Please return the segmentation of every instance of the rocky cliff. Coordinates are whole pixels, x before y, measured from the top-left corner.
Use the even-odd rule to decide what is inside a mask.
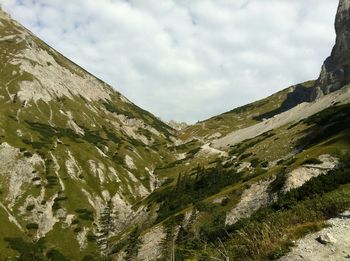
[[[315,93],[317,98],[320,94],[327,94],[340,88],[350,82],[350,0],[340,0],[336,16],[335,26],[336,34],[336,43],[333,49],[331,54],[325,61],[322,68],[319,78],[317,82],[316,93]]]

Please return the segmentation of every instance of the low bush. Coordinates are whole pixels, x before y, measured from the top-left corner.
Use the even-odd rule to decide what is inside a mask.
[[[36,223],[28,223],[26,226],[27,229],[30,230],[35,230],[39,228],[39,225]]]
[[[75,212],[78,213],[78,218],[83,220],[92,221],[94,220],[93,213],[92,211],[85,209],[76,209]]]
[[[26,208],[27,211],[32,211],[35,207],[35,205],[28,205]]]
[[[185,208],[190,204],[201,204],[199,202],[206,198],[219,192],[225,187],[240,181],[242,174],[233,172],[222,167],[220,163],[215,166],[207,169],[199,167],[193,170],[192,174],[179,175],[176,186],[174,188],[170,188],[163,190],[156,191],[152,196],[155,201],[161,203],[161,207],[159,208],[157,221],[160,221],[173,214]]]
[[[318,165],[323,163],[322,161],[316,158],[309,158],[311,159],[307,159],[301,164],[305,164]]]

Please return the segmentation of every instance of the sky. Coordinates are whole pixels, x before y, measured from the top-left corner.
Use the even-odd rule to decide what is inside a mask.
[[[335,41],[334,22],[338,0],[160,0],[0,0],[4,10],[51,46],[116,89],[138,105],[167,121],[172,120],[194,123],[264,97],[294,84],[317,78],[324,59],[328,56]]]

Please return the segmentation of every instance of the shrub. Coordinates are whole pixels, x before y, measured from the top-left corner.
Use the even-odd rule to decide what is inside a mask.
[[[78,224],[79,222],[79,220],[78,219],[74,219],[71,224],[74,225],[74,224]]]
[[[55,176],[46,176],[47,183],[47,187],[51,188],[52,187],[58,185],[58,178]]]
[[[69,261],[69,259],[68,259],[61,253],[57,250],[55,249],[51,249],[47,252],[46,256],[49,260],[54,261]]]
[[[37,181],[42,179],[39,177],[34,177],[33,176],[32,181]]]
[[[32,157],[33,155],[31,152],[27,151],[26,150],[23,154],[24,157]]]
[[[94,256],[89,255],[87,255],[83,257],[82,261],[96,261],[98,260],[93,257]]]
[[[78,233],[82,231],[82,228],[81,227],[78,227],[74,228],[73,232],[74,230],[74,233]]]
[[[267,168],[269,165],[268,161],[265,161],[261,163],[261,167],[263,168]]]
[[[59,201],[63,201],[68,199],[67,198],[66,196],[62,196],[55,198],[54,202],[55,200],[55,202]]]
[[[305,200],[305,199],[319,196],[336,189],[341,185],[345,184],[350,183],[350,169],[343,170],[334,170],[329,172],[328,174],[315,177],[306,182],[302,187],[289,191],[285,196],[280,199],[274,204],[273,203],[273,208],[277,210],[282,209],[287,209],[294,205],[299,201]]]
[[[87,235],[87,239],[89,242],[93,242],[96,241],[97,238],[94,234],[90,233]]]
[[[226,206],[228,204],[229,200],[230,199],[226,197],[226,198],[223,199],[221,203],[221,206]]]
[[[83,220],[93,221],[94,220],[93,213],[92,211],[85,209],[76,209],[75,212],[78,213],[78,218],[79,218]]]
[[[226,237],[226,231],[225,220],[226,216],[224,213],[220,212],[215,212],[217,213],[212,213],[210,220],[206,222],[201,225],[199,233],[202,240],[204,240],[207,242],[213,242],[217,240],[217,238],[222,238]]]
[[[38,224],[36,223],[28,223],[26,226],[27,229],[30,230],[35,230],[39,228]]]
[[[28,205],[26,208],[27,211],[32,211],[35,207],[35,205]]]
[[[159,208],[157,221],[160,221],[186,207],[190,204],[195,204],[201,208],[206,203],[198,203],[202,200],[221,191],[225,187],[240,181],[242,174],[235,173],[230,170],[224,169],[219,162],[216,166],[207,169],[199,167],[193,170],[192,174],[179,175],[176,186],[173,188],[169,188],[165,190],[159,190],[152,194],[153,199],[157,202],[161,203],[161,207]]]
[[[259,166],[260,162],[261,161],[257,158],[253,158],[251,161],[251,167],[255,168]]]
[[[55,210],[62,208],[61,207],[58,201],[54,201],[53,206],[52,204],[52,209]]]
[[[272,193],[276,193],[280,192],[280,191],[283,187],[285,183],[287,178],[287,175],[285,171],[286,170],[282,170],[282,171],[278,173],[275,179],[269,186],[269,191]]]
[[[8,244],[10,248],[18,252],[19,254],[18,260],[45,260],[45,259],[42,253],[45,248],[45,243],[44,239],[39,239],[38,241],[34,242],[29,242],[25,241],[21,238],[18,237],[14,238],[9,238],[7,237],[3,239],[8,243]]]
[[[240,156],[240,160],[242,160],[247,158],[253,155],[253,153],[248,153],[244,154]]]
[[[311,159],[307,159],[301,164],[307,164],[318,165],[323,163],[322,161],[316,158],[309,158]]]

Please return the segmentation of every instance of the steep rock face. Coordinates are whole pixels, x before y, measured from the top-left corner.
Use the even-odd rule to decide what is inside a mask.
[[[327,94],[340,88],[350,82],[350,0],[340,0],[335,22],[336,38],[336,43],[334,47],[330,56],[326,59],[324,63],[319,77],[317,86],[315,92],[315,98],[322,94]]]

